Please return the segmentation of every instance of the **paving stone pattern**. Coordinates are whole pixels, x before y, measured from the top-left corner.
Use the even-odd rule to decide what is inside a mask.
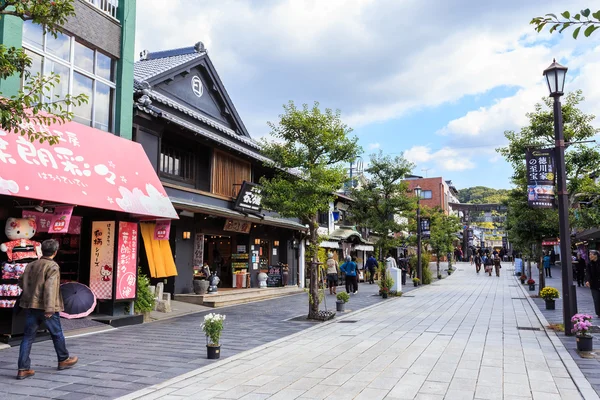
[[[576,350],[576,340],[574,336],[567,336],[562,333],[558,333],[559,337],[585,376],[600,396],[600,359],[592,359],[580,357]],[[552,286],[559,290],[561,294],[561,299],[557,299],[555,303],[555,310],[545,310],[545,300],[538,298],[533,299],[549,323],[563,324],[562,286],[561,269],[556,267],[552,267],[552,274],[553,278],[546,278],[546,286]],[[596,316],[591,293],[589,288],[581,287],[577,287],[577,304],[578,312],[592,315],[594,317],[593,324],[597,326],[600,325],[600,321]],[[600,334],[594,334],[593,345],[595,350],[600,350]],[[576,281],[572,282],[576,285]]]
[[[344,317],[355,323],[329,322],[216,363],[185,375],[126,396],[121,400],[144,399],[358,399],[376,400],[381,399],[525,399],[542,400],[565,399],[599,399],[559,341],[543,330],[535,309],[515,282],[514,277],[504,269],[501,277],[478,275],[465,262],[452,277],[414,291],[410,296],[393,299]]]
[[[131,326],[87,336],[66,339],[70,354],[79,356],[80,360],[75,368],[63,371],[56,371],[56,355],[50,341],[34,343],[31,356],[32,368],[37,372],[35,377],[22,381],[15,380],[17,367],[18,347],[0,350],[0,400],[41,398],[70,399],[78,400],[115,398],[169,379],[214,362],[206,359],[206,340],[200,328],[203,317],[207,312],[203,312],[148,324]],[[281,298],[223,308],[215,311],[227,315],[226,328],[222,336],[222,359],[233,355],[314,326],[312,322],[291,322],[285,320],[308,313],[307,294],[300,294]],[[352,295],[346,309],[355,310],[383,301],[379,296],[374,296],[378,290],[378,286],[360,283],[358,295]],[[335,310],[335,297],[327,295],[329,309]]]

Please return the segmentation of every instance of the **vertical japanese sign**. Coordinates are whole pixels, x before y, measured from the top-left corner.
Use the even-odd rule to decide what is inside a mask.
[[[424,239],[429,239],[431,234],[430,229],[430,219],[428,218],[421,217],[420,221],[421,225],[421,237]]]
[[[49,233],[68,233],[69,229],[70,222],[74,206],[58,206],[54,208],[54,212],[52,216],[51,221],[49,228]]]
[[[115,276],[117,284],[116,293],[116,300],[128,299],[132,299],[136,297],[136,275],[137,255],[138,233],[138,227],[137,223],[131,222],[124,222],[119,222],[117,270]]]
[[[552,208],[554,204],[555,192],[554,180],[555,176],[554,149],[544,149],[528,150],[526,154],[527,174],[527,187],[528,205],[533,208]]]
[[[193,266],[198,268],[203,265],[204,255],[204,235],[200,233],[196,233],[195,236],[194,246],[193,261]]]
[[[170,235],[171,220],[157,220],[156,223],[154,233],[154,240],[168,240]]]
[[[114,247],[115,221],[94,221],[92,224],[92,235],[91,239],[92,245],[90,269],[90,287],[98,299],[112,299]]]

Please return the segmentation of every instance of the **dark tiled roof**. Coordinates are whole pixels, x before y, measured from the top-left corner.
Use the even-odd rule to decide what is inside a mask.
[[[196,52],[194,47],[185,48],[151,53],[146,53],[142,52],[142,59],[134,63],[134,79],[141,81],[146,81],[167,71],[177,67],[195,59],[199,58],[206,54],[206,52]]]

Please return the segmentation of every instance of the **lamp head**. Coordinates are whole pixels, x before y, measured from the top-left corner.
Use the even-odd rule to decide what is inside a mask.
[[[566,73],[568,68],[559,64],[554,59],[552,64],[548,68],[544,70],[543,74],[546,79],[549,91],[551,97],[561,97],[564,93],[564,88]]]

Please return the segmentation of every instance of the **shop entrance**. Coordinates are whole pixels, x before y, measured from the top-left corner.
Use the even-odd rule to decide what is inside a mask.
[[[218,286],[222,288],[243,287],[247,287],[246,280],[246,275],[248,271],[249,254],[248,253],[248,235],[241,234],[232,236],[224,235],[205,235],[204,257],[204,261],[209,267],[211,271],[216,271],[222,282]],[[245,275],[242,277],[237,277],[237,275]]]

